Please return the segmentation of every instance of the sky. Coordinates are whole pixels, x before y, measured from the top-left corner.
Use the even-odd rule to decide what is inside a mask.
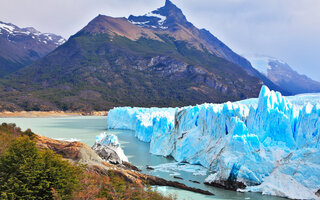
[[[320,82],[320,0],[171,0],[181,9],[189,21],[199,28],[206,28],[238,54],[250,57],[254,55],[274,57],[286,62],[294,69],[299,72],[307,75]],[[156,9],[164,4],[165,0],[46,0],[0,0],[0,21],[10,22],[20,27],[28,27],[32,26],[42,32],[48,32],[61,35],[66,38],[74,34],[87,24],[91,20],[99,14],[117,17],[127,17],[131,14],[137,15],[141,15]]]

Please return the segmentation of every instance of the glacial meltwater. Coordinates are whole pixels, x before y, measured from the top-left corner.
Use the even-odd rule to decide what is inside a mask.
[[[107,132],[117,135],[120,141],[122,147],[130,162],[140,168],[143,173],[161,177],[169,180],[182,182],[188,186],[210,191],[216,195],[212,196],[209,196],[169,187],[154,187],[160,192],[166,194],[172,194],[176,195],[178,199],[197,199],[195,200],[220,199],[282,199],[276,197],[266,196],[256,193],[244,193],[229,191],[204,185],[203,182],[208,174],[205,169],[199,166],[195,166],[184,164],[179,164],[173,159],[160,156],[156,156],[149,153],[149,143],[145,143],[140,141],[134,136],[134,132],[128,131],[112,130],[114,131],[107,130],[107,117],[97,117],[85,116],[85,117],[31,118],[0,118],[0,123],[14,123],[23,130],[29,128],[37,134],[55,139],[68,140],[72,141],[76,140],[87,144],[91,146],[94,144],[96,136],[103,132]],[[153,170],[146,169],[147,165],[155,169]],[[178,179],[173,177],[179,177],[184,179]]]

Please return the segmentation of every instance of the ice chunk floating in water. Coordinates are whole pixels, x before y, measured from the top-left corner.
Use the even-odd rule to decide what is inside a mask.
[[[116,164],[120,164],[123,162],[128,162],[128,158],[126,156],[123,151],[116,135],[111,134],[101,133],[100,135],[96,136],[96,141],[92,148],[92,149],[96,151],[101,158],[106,159],[110,162]]]
[[[166,172],[170,173],[171,176],[176,176],[181,174],[178,172],[189,172],[193,174],[193,175],[197,175],[206,176],[208,171],[207,169],[199,165],[193,165],[185,163],[164,163],[166,164],[162,164],[154,166],[149,166],[155,171]]]
[[[145,142],[150,142],[150,152],[157,155],[172,156],[177,162],[187,162],[191,164],[200,164],[214,172],[205,180],[209,184],[224,186],[231,183],[242,183],[233,185],[235,190],[240,185],[243,192],[248,191],[299,199],[320,199],[315,194],[320,188],[320,105],[314,93],[311,98],[300,96],[287,98],[282,96],[279,92],[270,91],[267,87],[263,85],[258,99],[254,99],[222,104],[205,104],[180,108],[135,108],[125,107],[112,109],[108,116],[108,129],[127,129],[134,130],[136,137]],[[312,99],[309,103],[302,103],[301,100]]]

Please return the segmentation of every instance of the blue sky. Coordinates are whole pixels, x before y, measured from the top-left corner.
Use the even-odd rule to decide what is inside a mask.
[[[241,55],[251,55],[255,54],[274,57],[283,60],[300,73],[305,74],[320,82],[320,0],[172,0],[172,2],[182,9],[188,20],[198,27],[207,29],[230,47],[236,52]],[[1,0],[0,7],[0,21],[10,22],[22,27],[28,26],[32,26],[43,32],[50,32],[62,35],[67,38],[78,31],[97,15],[101,14],[118,17],[124,16],[126,17],[130,14],[140,15],[160,7],[164,4],[164,0],[48,0],[30,0],[26,1],[16,0]]]

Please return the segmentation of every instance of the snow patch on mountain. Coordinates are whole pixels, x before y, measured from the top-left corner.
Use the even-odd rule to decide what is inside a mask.
[[[132,24],[139,25],[143,26],[144,25],[150,22],[150,21],[139,22],[131,21],[130,21]]]
[[[20,28],[14,25],[9,23],[5,23],[0,21],[0,35],[1,35],[11,42],[15,40],[13,39],[18,36],[20,37],[23,36],[37,40],[39,42],[46,43],[44,44],[52,43],[57,46],[59,46],[66,42],[66,40],[60,36],[54,34],[48,33],[42,33],[31,27],[24,28]]]
[[[169,28],[163,25],[167,19],[167,17],[160,14],[159,14],[157,10],[148,13],[142,16],[137,17],[133,16],[130,16],[128,20],[131,23],[137,25],[141,27],[148,28],[160,29],[164,30]]]
[[[148,13],[144,16],[151,17],[155,17],[160,19],[158,22],[158,23],[160,26],[164,24],[165,20],[167,19],[166,16],[163,16],[154,12],[150,12]]]
[[[12,32],[16,29],[15,28],[13,25],[5,24],[1,22],[0,23],[0,31],[2,29],[8,31],[10,33],[14,33]]]

